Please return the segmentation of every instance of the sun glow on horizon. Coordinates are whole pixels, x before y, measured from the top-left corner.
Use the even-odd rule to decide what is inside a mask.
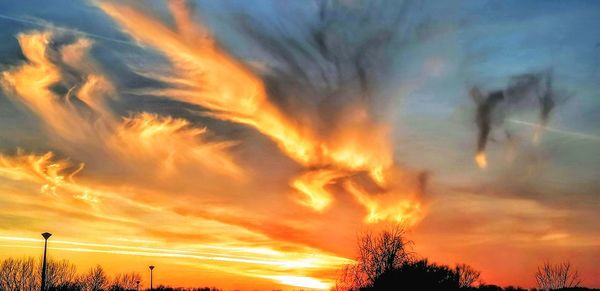
[[[248,276],[272,279],[285,285],[318,289],[327,289],[331,287],[331,281],[323,281],[317,278],[305,276],[281,275],[270,275],[289,270],[300,274],[329,268],[333,270],[352,262],[352,260],[323,254],[317,254],[310,251],[306,253],[286,252],[260,247],[244,247],[204,244],[200,246],[194,246],[195,250],[186,250],[166,248],[144,247],[132,245],[120,245],[101,243],[80,242],[51,239],[49,250],[73,252],[78,253],[92,253],[161,258],[173,258],[211,262],[225,263],[229,266],[222,271]],[[7,247],[43,249],[43,239],[14,236],[0,236],[0,241],[27,243],[17,245],[1,244],[2,247]],[[231,264],[254,265],[251,272],[245,272],[246,267],[237,267]]]

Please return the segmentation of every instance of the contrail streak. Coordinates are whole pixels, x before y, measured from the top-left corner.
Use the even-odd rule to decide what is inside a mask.
[[[321,259],[333,261],[307,261],[303,258],[277,259],[259,258],[251,256],[195,251],[158,248],[154,248],[93,243],[80,242],[57,240],[52,243],[60,245],[69,245],[73,247],[51,247],[51,249],[77,252],[96,253],[108,253],[126,255],[160,257],[172,257],[214,261],[232,262],[283,267],[308,268],[315,268],[322,264],[329,264],[340,265],[349,261],[349,260],[342,258],[329,257],[327,256]],[[0,241],[42,242],[38,239],[24,237],[4,236],[0,236]],[[10,245],[0,245],[5,246],[25,248],[43,248],[40,246]],[[233,247],[233,253],[238,252],[240,248]],[[221,249],[224,251],[230,251],[216,246],[215,249]],[[279,257],[278,252],[274,257]],[[100,249],[102,248],[112,248],[110,249]],[[209,245],[205,248],[211,248]]]
[[[46,22],[42,21],[29,20],[21,18],[9,16],[8,15],[0,14],[0,18],[3,19],[20,23],[33,25],[38,26],[45,28],[51,28],[59,31],[63,31],[77,34],[92,38],[99,39],[111,42],[132,46],[139,47],[139,44],[131,41],[121,40],[100,35],[92,33],[82,31],[75,29],[61,27],[55,26]]]
[[[546,126],[545,129],[546,131],[560,134],[567,135],[583,139],[598,141],[600,141],[600,136],[592,134],[575,131],[569,130],[560,129]],[[533,127],[538,127],[539,125],[540,124],[520,120],[514,119],[509,119],[508,121],[512,123]]]
[[[230,262],[245,263],[263,265],[286,266],[288,262],[284,261],[274,261],[250,259],[235,258],[220,256],[215,256],[193,255],[176,253],[153,252],[118,250],[106,250],[89,248],[79,247],[49,247],[49,249],[77,252],[92,253],[105,253],[125,255],[156,257],[163,257],[184,258],[204,260]],[[7,247],[34,248],[43,248],[40,246],[1,245]]]

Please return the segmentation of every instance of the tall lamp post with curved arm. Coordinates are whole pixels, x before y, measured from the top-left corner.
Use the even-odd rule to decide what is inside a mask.
[[[44,249],[43,261],[42,266],[42,272],[41,287],[41,291],[45,291],[46,287],[46,267],[47,269],[46,262],[47,244],[48,238],[53,234],[46,232],[41,234],[45,240]]]

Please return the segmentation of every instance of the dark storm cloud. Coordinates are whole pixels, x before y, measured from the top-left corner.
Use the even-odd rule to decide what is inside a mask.
[[[314,3],[314,16],[311,22],[281,10],[282,15],[292,20],[287,23],[271,22],[244,14],[237,16],[238,29],[266,54],[266,61],[271,60],[269,68],[262,73],[272,95],[277,99],[304,98],[316,102],[326,99],[333,99],[337,95],[345,95],[343,102],[359,101],[367,103],[376,92],[378,83],[382,82],[393,63],[395,58],[410,37],[407,31],[415,30],[420,20],[415,21],[407,16],[416,6],[413,1],[404,1],[397,3],[382,1],[365,2],[319,1]]]
[[[514,111],[530,108],[533,106],[539,111],[539,121],[542,128],[547,124],[551,112],[557,103],[557,97],[560,101],[561,97],[552,84],[552,69],[537,73],[531,73],[512,76],[505,88],[488,92],[483,92],[476,86],[471,89],[469,93],[473,99],[477,106],[475,119],[478,129],[477,148],[477,152],[481,152],[485,151],[491,130],[496,126],[502,124],[505,118]],[[509,140],[513,137],[507,130],[506,136]]]

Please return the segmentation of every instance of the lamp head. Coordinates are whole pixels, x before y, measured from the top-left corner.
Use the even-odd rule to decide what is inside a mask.
[[[149,267],[150,270],[153,270],[154,268],[153,264],[152,266],[151,264]]]
[[[53,234],[46,232],[41,234],[44,238],[46,240]]]

